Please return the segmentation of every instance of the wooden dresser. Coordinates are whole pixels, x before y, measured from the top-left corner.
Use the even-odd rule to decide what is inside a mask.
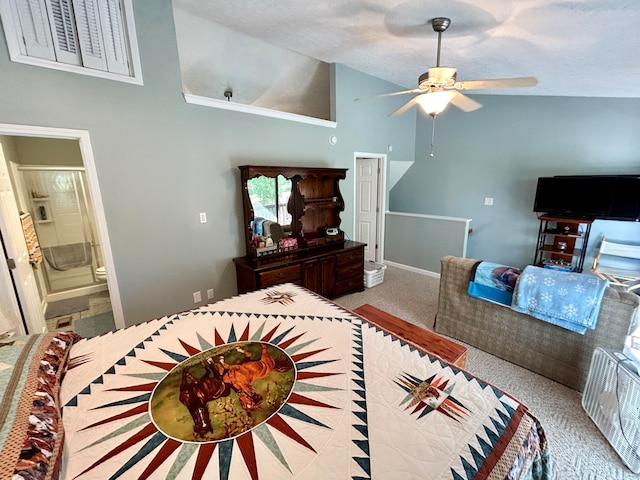
[[[347,293],[364,290],[364,250],[365,244],[351,241],[320,248],[301,250],[286,256],[261,258],[240,257],[233,260],[236,266],[238,293],[242,293],[283,283],[292,283],[303,286],[327,298],[332,298]]]
[[[295,283],[328,298],[333,298],[346,293],[364,290],[364,243],[346,241],[344,233],[340,229],[340,214],[344,209],[344,200],[340,191],[340,182],[346,178],[347,170],[343,168],[283,167],[268,165],[246,165],[239,167],[244,218],[245,241],[247,253],[244,257],[234,258],[239,294],[284,283]],[[270,238],[275,225],[277,238]],[[271,240],[271,246],[262,246],[262,242]],[[270,223],[268,233],[265,223]]]
[[[238,293],[243,293],[284,283],[292,283],[303,286],[327,298],[332,298],[346,293],[364,290],[364,244],[345,240],[345,236],[340,227],[340,214],[346,207],[338,184],[346,178],[347,169],[336,168],[244,165],[240,167],[246,252],[246,256],[233,259],[236,267]]]

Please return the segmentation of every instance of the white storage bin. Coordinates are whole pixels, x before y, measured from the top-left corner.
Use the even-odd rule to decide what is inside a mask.
[[[388,266],[371,261],[366,261],[364,267],[364,284],[366,288],[370,288],[377,285],[382,283],[384,279],[384,272]]]

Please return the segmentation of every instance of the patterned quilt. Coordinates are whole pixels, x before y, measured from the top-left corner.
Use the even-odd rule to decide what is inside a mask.
[[[60,419],[61,415],[59,397],[60,382],[67,364],[68,354],[72,342],[80,338],[72,333],[51,333],[0,340],[0,478],[16,480],[45,480],[57,478],[58,471],[64,437],[64,432]]]
[[[438,479],[549,478],[549,465],[543,429],[525,406],[509,395],[462,370],[442,362],[367,323],[354,314],[302,288],[289,284],[257,291],[177,315],[159,318],[134,327],[78,342],[71,349],[71,364],[60,390],[66,439],[62,478],[75,479],[281,479]]]

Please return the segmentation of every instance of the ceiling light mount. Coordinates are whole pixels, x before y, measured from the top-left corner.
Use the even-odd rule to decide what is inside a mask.
[[[438,33],[437,53],[436,60],[436,67],[440,67],[440,62],[441,42],[442,32],[446,31],[451,23],[451,19],[444,17],[436,17],[431,20],[433,30]]]
[[[436,17],[431,20],[433,30],[438,33],[441,33],[447,30],[451,23],[451,19],[450,18],[442,17]]]

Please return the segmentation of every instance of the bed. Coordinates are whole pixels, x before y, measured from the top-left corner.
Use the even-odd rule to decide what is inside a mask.
[[[527,407],[510,395],[472,375],[375,327],[363,318],[297,285],[283,284],[89,339],[79,339],[71,334],[46,334],[19,339],[0,349],[0,386],[14,385],[3,393],[0,478],[30,478],[105,479],[183,478],[188,479],[412,479],[550,479],[550,460],[543,428]],[[28,382],[36,370],[48,378],[43,382]]]

